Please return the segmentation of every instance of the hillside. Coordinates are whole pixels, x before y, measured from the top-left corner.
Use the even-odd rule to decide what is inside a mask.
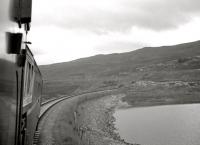
[[[124,53],[104,55],[98,55],[91,57],[79,59],[74,61],[40,66],[45,82],[44,93],[44,97],[47,98],[62,95],[102,89],[117,88],[121,88],[123,91],[132,93],[130,90],[135,91],[139,90],[144,93],[138,96],[147,96],[144,92],[150,89],[151,92],[158,93],[156,87],[167,89],[163,86],[167,86],[174,88],[172,90],[177,87],[177,82],[181,86],[186,90],[184,87],[198,86],[200,79],[200,41],[193,42],[171,46],[153,47],[147,47],[130,52]],[[179,93],[183,92],[181,89]],[[147,85],[147,88],[143,87]],[[196,87],[195,90],[199,90]],[[163,91],[169,91],[168,89]]]
[[[183,59],[189,57],[200,55],[200,41],[196,41],[196,42],[189,43],[172,46],[154,47],[149,47],[126,53],[116,54],[103,55],[99,55],[91,57],[79,59],[74,61],[54,64],[41,66],[41,69],[44,75],[45,79],[63,79],[63,77],[68,77],[68,75],[80,75],[84,73],[90,74],[94,74],[98,73],[98,75],[102,75],[108,73],[114,73],[114,69],[116,74],[117,73],[124,71],[134,71],[137,67],[141,67],[153,64],[164,63],[171,60]]]

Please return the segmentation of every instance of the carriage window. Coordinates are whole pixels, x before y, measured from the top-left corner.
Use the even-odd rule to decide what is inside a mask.
[[[33,65],[32,65],[28,62],[27,61],[25,68],[25,75],[24,80],[25,78],[24,83],[24,90],[25,94],[24,92],[23,102],[23,106],[25,106],[32,102],[33,88],[34,83],[34,79],[35,75]]]

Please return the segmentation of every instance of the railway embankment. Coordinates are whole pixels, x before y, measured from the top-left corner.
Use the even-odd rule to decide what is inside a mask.
[[[45,116],[40,124],[40,132],[39,145],[48,144],[67,144],[90,145],[94,144],[103,145],[111,144],[116,145],[124,145],[128,144],[121,140],[119,136],[115,131],[114,122],[115,120],[113,116],[114,111],[117,107],[127,105],[127,104],[120,101],[124,95],[114,91],[109,90],[107,91],[103,91],[99,92],[91,93],[70,98],[59,103],[52,107]]]

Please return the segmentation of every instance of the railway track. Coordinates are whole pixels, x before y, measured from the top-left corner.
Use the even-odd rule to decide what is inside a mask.
[[[42,119],[45,115],[52,107],[61,102],[65,100],[70,98],[75,97],[82,95],[97,93],[105,92],[108,91],[112,91],[117,89],[119,88],[113,88],[115,89],[104,90],[89,92],[84,93],[80,94],[73,95],[69,96],[65,96],[60,98],[56,98],[46,101],[41,104],[40,115],[39,113],[39,118],[36,130],[34,136],[34,138],[33,145],[37,145],[38,143],[39,138],[40,134],[40,130],[39,125]]]
[[[33,145],[37,145],[38,144],[39,134],[40,136],[40,131],[39,124],[42,119],[44,116],[48,111],[49,110],[55,105],[60,102],[62,101],[70,98],[74,96],[66,96],[64,97],[52,99],[42,103],[41,106],[39,117],[39,118],[36,130],[34,136],[34,138]]]

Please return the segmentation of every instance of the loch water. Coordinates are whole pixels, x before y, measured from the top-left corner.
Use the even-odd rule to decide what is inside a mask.
[[[118,110],[113,114],[116,119],[115,126],[122,139],[123,139],[127,142],[132,143],[137,143],[143,145],[200,145],[200,104],[186,104],[182,105],[166,105],[162,106],[144,107],[139,107],[128,109],[124,109]]]

